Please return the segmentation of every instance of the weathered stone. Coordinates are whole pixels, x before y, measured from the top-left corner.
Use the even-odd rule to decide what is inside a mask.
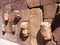
[[[44,19],[44,22],[48,22],[52,24],[53,19]]]
[[[25,41],[21,40],[21,39],[20,37],[17,41],[18,44],[25,45],[31,45],[31,41],[29,36]],[[23,38],[23,37],[22,36],[22,38]]]
[[[22,21],[29,21],[29,9],[24,9],[26,10],[21,10],[21,15]]]
[[[42,21],[42,10],[38,8],[33,8],[35,9],[31,9],[29,13],[30,21],[30,25],[31,35],[35,37],[36,37],[36,35],[40,28],[40,25]]]
[[[56,2],[60,2],[60,0],[56,0]]]
[[[44,11],[44,18],[54,18],[55,14],[56,14],[57,6],[56,4],[52,4],[48,5],[44,5],[43,7]]]
[[[9,21],[7,22],[13,22],[16,16],[16,13],[12,12],[10,13],[8,19],[9,17]]]
[[[17,39],[17,36],[15,35],[10,34],[12,33],[5,33],[4,38],[5,39],[7,39],[8,40],[16,43]]]
[[[57,27],[54,32],[54,40],[56,41],[60,41],[60,27]]]
[[[58,6],[59,10],[58,8],[58,13],[56,14],[59,14],[60,12],[60,4],[58,4],[59,8]]]
[[[12,9],[11,8],[11,4],[6,4],[8,5],[4,5],[6,6],[4,7],[6,11],[6,13],[10,13]]]
[[[3,20],[4,18],[4,14],[9,13],[11,12],[11,8],[10,4],[6,5],[5,5],[1,7],[1,12],[3,16]]]
[[[20,25],[22,32],[23,36],[26,36],[24,37],[29,36],[30,32],[29,27],[29,22],[22,22]]]
[[[13,12],[9,13],[9,17],[7,18],[9,18],[9,22],[13,22],[14,23],[19,22],[17,21],[21,19],[21,12],[18,10],[14,10]]]
[[[7,31],[6,30],[5,24],[0,25],[2,26],[1,29],[2,29],[2,33]]]
[[[42,22],[41,25],[41,30],[40,31],[42,36],[44,40],[51,40],[52,38],[52,32],[51,27],[51,23],[47,22]]]
[[[7,3],[15,2],[17,0],[6,0],[9,2]]]
[[[2,5],[1,10],[2,15],[4,15],[5,12],[6,14],[5,6],[3,6]]]
[[[41,0],[41,5],[51,4],[55,3],[55,0]]]
[[[42,18],[43,13],[42,15],[42,10],[39,8],[33,8],[35,9],[31,9],[29,13],[30,25],[31,36],[31,38],[32,36],[31,41],[33,37],[34,39],[34,40],[30,42],[36,41],[30,45],[32,45],[35,44],[33,45],[37,45],[36,37],[38,32],[40,29],[40,25],[42,21],[43,17]]]
[[[11,5],[13,10],[15,10],[26,9],[27,7],[26,0],[17,0],[17,1],[12,3]]]
[[[0,38],[4,37],[3,36],[2,29],[2,24],[4,24],[4,21],[1,9],[0,7]]]
[[[15,25],[15,35],[19,35],[20,33],[21,28],[20,27],[20,21],[19,23]]]
[[[55,15],[55,16],[52,23],[52,30],[54,30],[59,27],[60,27],[60,14],[59,14]]]
[[[46,45],[56,45],[56,42],[52,41],[48,41]]]
[[[5,13],[4,16],[4,21],[7,21],[8,19],[8,13]]]
[[[54,37],[55,41],[60,41],[60,14],[59,14],[54,17],[56,18],[54,18],[51,26],[54,33]]]
[[[29,36],[24,43],[23,41],[23,44],[25,45],[31,45],[31,41]]]
[[[7,0],[0,0],[0,6],[4,5],[8,3]]]
[[[40,0],[27,0],[27,5],[30,7],[40,6]]]
[[[8,23],[6,26],[6,32],[11,33],[12,33],[12,23]]]
[[[36,38],[32,37],[31,38],[31,45],[38,45],[37,42]]]
[[[59,42],[58,40],[57,45],[60,45],[60,41]]]

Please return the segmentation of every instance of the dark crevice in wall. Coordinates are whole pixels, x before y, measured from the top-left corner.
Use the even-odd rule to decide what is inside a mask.
[[[40,8],[42,6],[38,6],[32,7],[26,6],[30,9],[36,8]]]
[[[8,20],[5,20],[5,25],[9,24],[8,23]]]
[[[46,45],[46,43],[50,40],[44,40],[41,34],[40,30],[39,30],[36,37],[38,45]]]
[[[15,31],[12,31],[13,36],[15,33]]]
[[[58,5],[56,12],[57,15],[59,11],[59,7]]]
[[[6,32],[4,31],[2,31],[2,33],[4,36]]]
[[[60,27],[60,14],[57,15],[56,14],[54,19],[53,19],[51,27],[53,32],[55,32],[53,31],[57,29],[56,28]]]
[[[16,16],[13,22],[14,25],[16,25],[19,21],[21,19],[18,15],[17,18]]]

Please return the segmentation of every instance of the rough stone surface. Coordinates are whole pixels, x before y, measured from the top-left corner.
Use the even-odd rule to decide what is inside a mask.
[[[7,39],[8,40],[16,43],[17,39],[17,36],[15,35],[10,34],[12,33],[5,33],[4,38],[5,39]]]
[[[53,19],[44,19],[44,22],[48,22],[52,24]]]
[[[0,6],[4,5],[8,3],[7,0],[0,0]]]
[[[12,6],[12,10],[16,10],[25,9],[27,8],[26,0],[17,0],[17,1],[12,3],[11,6]]]
[[[19,35],[20,33],[21,28],[20,27],[20,21],[19,23],[15,25],[15,35]]]
[[[58,40],[57,45],[60,45],[60,41],[59,42]]]
[[[52,41],[48,41],[46,45],[56,45],[56,42]]]
[[[25,0],[27,1],[27,5],[30,7],[40,6],[40,0]]]
[[[7,0],[9,4],[10,3],[15,1],[17,0]]]
[[[6,32],[11,33],[12,33],[12,23],[8,23],[6,26]]]
[[[48,5],[44,5],[43,7],[44,11],[44,18],[54,18],[55,14],[56,14],[57,6],[56,4],[52,4]]]
[[[11,8],[11,4],[9,4],[5,5],[5,7],[6,13],[10,13],[12,9]]]
[[[9,17],[9,22],[13,22],[16,16],[16,13],[12,12],[11,14],[10,12],[8,19]]]
[[[55,0],[41,0],[41,5],[51,4],[55,3]]]
[[[30,30],[31,30],[31,37],[33,37],[31,38],[31,42],[33,43],[31,45],[37,45],[36,35],[37,36],[38,31],[40,30],[40,25],[42,21],[42,15],[44,15],[42,14],[42,10],[38,8],[31,9],[29,13],[29,18],[30,18]],[[32,39],[32,38],[34,38]],[[34,40],[32,41],[32,40]],[[34,41],[34,43],[33,42]]]
[[[21,15],[22,21],[28,21],[29,19],[29,9],[24,9],[26,10],[21,10]]]
[[[60,27],[59,27],[55,29],[54,34],[55,41],[60,41]]]
[[[60,0],[56,0],[56,2],[60,2]]]

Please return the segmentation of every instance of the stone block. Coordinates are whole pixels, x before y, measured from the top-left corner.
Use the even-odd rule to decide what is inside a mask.
[[[12,6],[12,10],[18,10],[23,9],[27,9],[27,7],[26,0],[17,0],[17,1],[12,3],[11,6]]]
[[[51,4],[49,5],[45,5],[43,6],[44,12],[44,18],[54,18],[56,14],[57,6],[56,4]]]
[[[30,10],[29,14],[30,24],[30,29],[31,35],[32,39],[31,37],[31,42],[32,44],[30,45],[37,45],[37,40],[36,39],[37,33],[38,33],[40,29],[40,25],[43,20],[42,14],[43,16],[42,11],[40,8],[34,8]]]
[[[40,6],[40,0],[25,0],[27,1],[27,5],[30,7],[33,7]]]
[[[44,19],[44,22],[48,22],[52,24],[53,19]]]
[[[41,0],[41,5],[44,5],[51,4],[55,3],[55,0]]]

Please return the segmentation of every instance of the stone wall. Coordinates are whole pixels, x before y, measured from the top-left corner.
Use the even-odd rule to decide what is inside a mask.
[[[60,45],[60,31],[59,33],[60,29],[60,6],[58,5],[60,2],[60,0],[0,0],[0,38],[6,39],[13,42],[23,45]],[[40,26],[41,22],[50,22],[51,24],[52,31],[54,36],[53,41],[49,40],[47,41],[43,39],[40,33]],[[28,37],[24,37],[21,33],[21,29],[20,24],[23,22],[29,22],[29,27],[30,35]],[[7,20],[4,19],[4,15],[7,14],[9,19]],[[21,16],[19,17],[15,16],[17,15]]]

